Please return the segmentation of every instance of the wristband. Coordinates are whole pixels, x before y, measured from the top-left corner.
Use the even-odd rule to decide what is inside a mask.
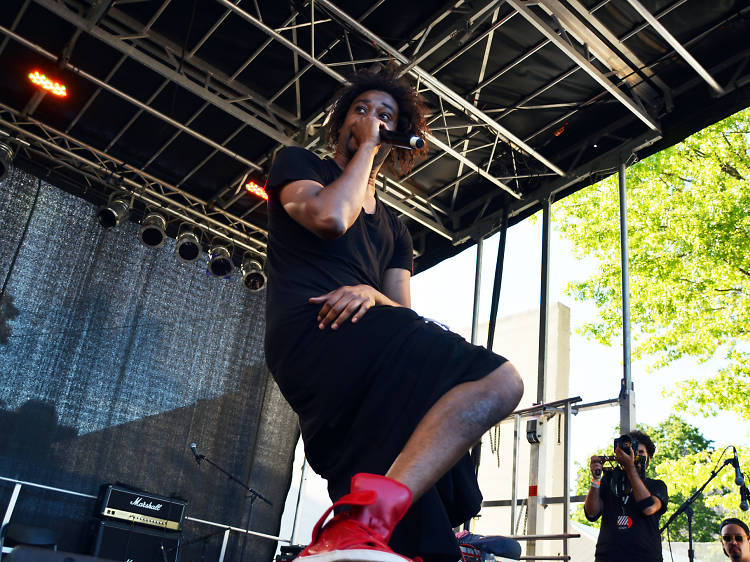
[[[653,496],[650,496],[636,503],[636,508],[642,511],[654,505],[655,502]]]
[[[591,487],[596,488],[600,488],[600,485],[601,481],[599,480],[593,480],[592,478],[591,483]]]

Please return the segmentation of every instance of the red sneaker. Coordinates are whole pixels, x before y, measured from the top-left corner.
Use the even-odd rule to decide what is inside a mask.
[[[297,559],[301,562],[413,562],[412,560],[392,551],[387,544],[396,525],[410,507],[412,495],[408,488],[395,480],[379,475],[360,473],[352,478],[351,492],[334,503],[323,515],[313,529],[311,544],[301,552]],[[323,523],[334,508],[344,505],[351,506],[350,510],[341,512],[325,525]]]

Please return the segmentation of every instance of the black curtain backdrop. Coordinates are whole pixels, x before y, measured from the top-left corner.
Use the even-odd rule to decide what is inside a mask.
[[[298,434],[296,418],[265,368],[263,354],[264,294],[244,291],[237,277],[223,281],[206,275],[204,259],[186,265],[175,259],[173,238],[160,249],[147,249],[136,239],[138,225],[128,222],[106,232],[97,224],[94,206],[16,168],[0,184],[0,282],[4,288],[0,309],[0,476],[96,495],[103,483],[119,483],[145,491],[189,500],[187,515],[277,536]],[[88,553],[96,526],[95,501],[24,486],[12,521],[57,529],[62,550]],[[186,522],[180,560],[218,560],[222,540],[221,529]],[[242,560],[271,561],[276,544],[272,541],[233,534],[225,560]],[[188,445],[197,442],[198,450],[272,501],[273,507],[256,500],[250,517],[250,496],[205,462],[198,467]],[[0,480],[0,510],[6,506],[14,485]]]

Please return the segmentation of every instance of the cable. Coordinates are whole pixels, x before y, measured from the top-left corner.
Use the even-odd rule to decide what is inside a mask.
[[[27,217],[20,240],[15,250],[0,292],[0,305],[2,302],[10,276],[14,268],[17,257],[24,242],[33,215],[36,207],[41,187],[41,179],[37,178],[37,187],[32,205]]]

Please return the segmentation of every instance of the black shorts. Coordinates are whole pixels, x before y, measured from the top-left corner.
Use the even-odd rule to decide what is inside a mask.
[[[424,415],[439,398],[457,385],[482,378],[505,362],[504,358],[478,346],[405,308],[382,306],[373,307],[355,324],[346,321],[338,330],[318,330],[316,319],[318,306],[311,306],[310,320],[303,323],[304,330],[295,337],[285,333],[287,342],[294,342],[272,369],[281,390],[299,416],[306,454],[312,468],[329,481],[329,491],[333,500],[348,492],[350,477],[359,472],[385,474]],[[477,512],[482,501],[467,456],[438,485],[413,506],[400,528],[409,529],[395,533],[391,545],[395,549],[404,540],[409,543],[414,541],[402,535],[420,535],[419,545],[407,544],[398,550],[408,556],[418,555],[437,561],[424,548],[444,550],[443,541],[455,545],[452,535],[442,540],[430,535],[440,527],[444,536],[454,526]]]

